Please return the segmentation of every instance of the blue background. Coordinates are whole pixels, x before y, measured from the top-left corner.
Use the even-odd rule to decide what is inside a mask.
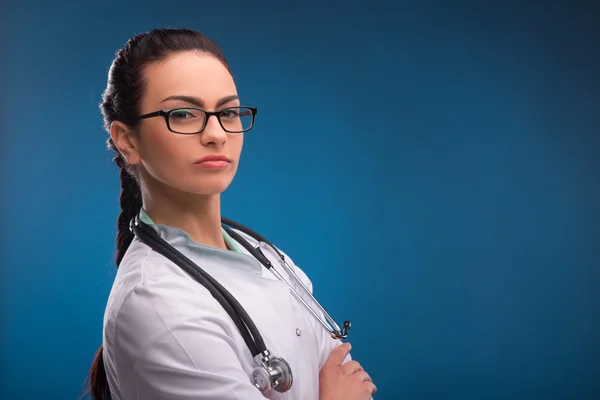
[[[350,319],[354,357],[362,363],[380,389],[376,399],[600,399],[600,39],[599,7],[589,2],[451,2],[413,1],[394,5],[381,2],[290,3],[237,1],[221,2],[41,2],[24,1],[3,6],[1,29],[2,45],[1,228],[1,298],[0,399],[74,399],[81,394],[87,371],[100,341],[105,302],[115,274],[114,255],[119,189],[118,173],[107,150],[98,105],[113,54],[131,35],[157,27],[192,27],[209,35],[223,47],[231,64],[244,102],[260,108],[255,129],[247,135],[239,174],[223,198],[225,214],[263,233],[292,256],[314,281],[317,296],[338,320]]]

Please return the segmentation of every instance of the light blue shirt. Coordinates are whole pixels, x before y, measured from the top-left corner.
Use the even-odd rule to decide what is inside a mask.
[[[226,244],[230,250],[240,253],[242,252],[239,246],[230,236],[225,230],[226,229],[221,228],[224,239]],[[148,215],[142,206],[139,214],[140,220],[148,225],[156,226],[160,225],[155,223]],[[183,231],[172,227],[168,228],[179,230],[184,235],[188,236],[189,240],[192,240],[187,233]],[[167,227],[165,224],[161,226]]]

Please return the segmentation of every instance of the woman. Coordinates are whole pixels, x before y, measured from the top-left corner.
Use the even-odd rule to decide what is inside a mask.
[[[115,161],[120,168],[122,212],[119,216],[116,263],[119,268],[108,300],[104,320],[103,341],[90,370],[90,389],[94,399],[245,399],[369,399],[375,388],[369,376],[349,354],[350,346],[332,338],[291,294],[288,286],[279,281],[229,235],[221,226],[220,195],[230,184],[237,170],[245,132],[253,127],[256,109],[241,107],[234,81],[223,53],[215,43],[198,32],[181,29],[161,29],[133,37],[118,53],[111,66],[101,108],[106,129],[110,134],[109,147],[116,152]],[[225,310],[206,289],[169,259],[155,251],[130,231],[130,221],[136,216],[164,239],[221,283],[239,301],[261,332],[269,349],[286,360],[293,371],[293,385],[284,393],[259,391],[251,381],[252,370],[256,365],[242,335]],[[311,288],[310,281],[300,269],[288,260],[307,287]],[[266,245],[260,248],[275,265],[276,253]],[[248,236],[243,236],[255,247],[260,243]]]

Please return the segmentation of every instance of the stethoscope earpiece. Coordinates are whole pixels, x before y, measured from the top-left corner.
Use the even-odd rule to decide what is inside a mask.
[[[137,222],[138,218],[137,216],[130,220],[129,227],[130,231],[135,234],[135,227],[137,226]]]

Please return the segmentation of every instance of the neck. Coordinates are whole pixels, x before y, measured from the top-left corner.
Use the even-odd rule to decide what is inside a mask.
[[[144,210],[154,222],[183,230],[197,243],[204,245],[223,249],[227,249],[221,229],[220,194],[201,196],[203,195],[184,195],[180,192],[173,194],[157,191],[151,195],[145,190],[142,194]]]

